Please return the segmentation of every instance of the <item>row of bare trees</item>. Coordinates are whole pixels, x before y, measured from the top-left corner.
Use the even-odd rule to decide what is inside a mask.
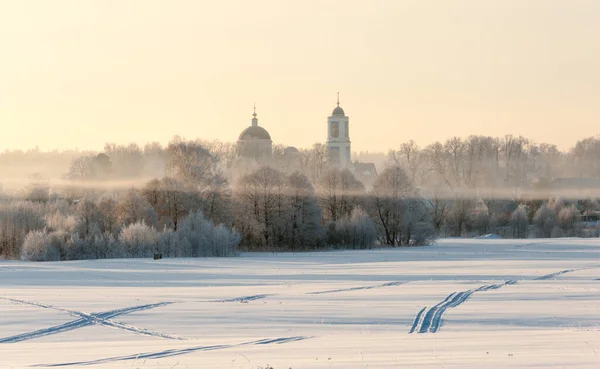
[[[239,234],[239,248],[247,250],[302,250],[323,247],[370,247],[376,242],[387,245],[409,245],[430,243],[434,235],[451,236],[473,236],[496,232],[508,237],[578,235],[578,214],[598,209],[594,199],[560,204],[520,199],[520,191],[560,176],[599,177],[600,138],[589,138],[581,141],[569,152],[562,152],[552,145],[536,144],[522,137],[507,136],[501,139],[482,136],[472,136],[465,139],[454,138],[422,148],[410,141],[389,152],[377,178],[366,187],[348,170],[339,170],[328,165],[325,145],[317,144],[309,149],[298,151],[295,162],[290,163],[281,146],[274,147],[272,167],[255,166],[248,172],[234,174],[236,154],[233,144],[173,139],[166,147],[156,144],[123,146],[108,144],[103,154],[84,154],[73,158],[65,184],[53,184],[41,175],[32,176],[21,195],[27,202],[4,201],[0,214],[0,255],[17,258],[29,232],[64,232],[43,238],[41,233],[31,239],[54,245],[60,240],[76,245],[92,245],[99,250],[123,237],[158,240],[154,244],[180,245],[174,249],[199,250],[179,234],[184,222],[188,233],[196,227],[189,224],[190,214],[200,214],[213,228],[199,227],[205,230],[221,227],[222,234]],[[132,179],[126,185],[114,186],[114,181]],[[486,195],[474,196],[481,190]],[[507,208],[507,201],[515,206]]]

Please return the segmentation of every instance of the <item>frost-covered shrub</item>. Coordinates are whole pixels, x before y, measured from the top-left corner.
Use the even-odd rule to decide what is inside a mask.
[[[122,247],[110,234],[104,235],[99,235],[86,239],[81,238],[77,232],[70,235],[63,245],[64,249],[61,249],[61,258],[64,260],[78,260],[99,259],[123,257]],[[63,242],[62,236],[58,241]]]
[[[565,237],[565,233],[564,230],[557,226],[556,226],[552,229],[551,233],[551,237],[554,238],[558,238]]]
[[[467,225],[472,234],[479,236],[489,233],[491,222],[491,218],[488,212],[479,212],[472,215],[470,221]]]
[[[429,245],[434,243],[435,237],[435,230],[433,226],[430,222],[418,222],[414,228],[413,232],[414,232],[411,240],[410,245],[416,246],[420,246]]]
[[[555,210],[547,205],[542,205],[537,211],[533,219],[533,223],[536,227],[537,232],[539,237],[546,238],[552,237],[552,231],[556,225],[556,214]]]
[[[515,238],[527,238],[529,225],[526,209],[522,206],[519,206],[512,214],[510,220],[510,226],[512,230],[512,236]]]
[[[60,253],[57,247],[51,243],[48,235],[45,230],[35,230],[29,232],[25,238],[22,249],[21,257],[23,260],[38,261],[56,261],[60,260]]]
[[[198,256],[214,256],[221,257],[232,256],[236,254],[236,247],[240,241],[240,237],[238,233],[222,225],[219,225],[210,229],[209,237],[205,238],[206,243],[203,248],[198,250],[199,252]]]
[[[137,257],[150,257],[156,249],[159,237],[156,230],[142,222],[138,222],[129,225],[122,230],[119,237],[119,241],[122,247],[122,257],[132,258]]]
[[[178,233],[177,241],[181,243],[180,246],[185,246],[190,245],[192,254],[188,256],[231,256],[236,254],[236,247],[240,241],[240,237],[238,233],[221,225],[215,226],[211,221],[204,217],[203,212],[192,212],[184,219],[181,222],[178,229],[174,233]]]
[[[375,224],[367,214],[362,210],[357,208],[353,212],[351,217],[339,220],[335,223],[328,224],[328,242],[330,245],[358,249],[365,249],[370,248],[375,244],[377,237],[377,232]]]
[[[193,255],[192,246],[187,238],[182,236],[181,232],[175,232],[169,229],[165,229],[161,234],[160,232],[157,248],[158,252],[162,253],[164,257],[187,257]]]
[[[577,211],[576,207],[572,205],[570,206],[564,206],[558,213],[557,220],[558,218],[558,226],[562,228],[566,236],[573,236],[575,232],[576,217]]]
[[[63,231],[54,231],[48,233],[47,238],[47,243],[50,247],[54,248],[59,251],[60,260],[67,260],[67,254],[68,243],[70,239],[70,233]]]

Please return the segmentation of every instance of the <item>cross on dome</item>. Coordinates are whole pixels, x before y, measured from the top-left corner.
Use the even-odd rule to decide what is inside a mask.
[[[252,126],[258,126],[258,122],[256,110],[256,105],[254,102],[254,108],[252,116],[253,116],[252,121]]]
[[[339,91],[337,94],[337,105],[335,109],[333,111],[332,116],[345,116],[345,114],[344,110],[340,107],[339,98]]]

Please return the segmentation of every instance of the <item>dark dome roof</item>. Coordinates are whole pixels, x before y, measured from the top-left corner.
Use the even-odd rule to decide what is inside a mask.
[[[299,153],[299,150],[296,148],[291,146],[284,148],[284,154],[288,155],[295,154]]]
[[[260,139],[271,140],[271,137],[269,133],[263,128],[259,126],[251,126],[242,131],[242,132],[239,137],[239,140],[245,140]]]
[[[338,105],[333,111],[332,115],[335,116],[345,116],[344,110]]]

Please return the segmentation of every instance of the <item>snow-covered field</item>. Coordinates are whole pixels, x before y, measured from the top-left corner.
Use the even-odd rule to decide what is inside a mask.
[[[430,247],[295,254],[245,254],[238,258],[222,259],[105,260],[47,263],[0,261],[0,368],[45,367],[78,368],[259,368],[269,364],[276,369],[305,368],[600,368],[600,240],[561,239],[557,240],[479,240],[443,240]]]

